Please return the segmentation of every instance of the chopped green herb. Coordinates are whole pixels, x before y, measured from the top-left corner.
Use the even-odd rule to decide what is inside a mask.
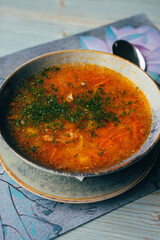
[[[35,83],[39,85],[43,84],[44,82],[44,80],[42,79],[35,79]]]
[[[75,154],[74,157],[76,157],[80,154]]]
[[[31,151],[33,152],[37,152],[39,147],[40,146],[32,146]]]
[[[48,80],[49,78],[49,77],[45,71],[41,72],[41,74],[42,76],[47,78]]]
[[[103,156],[104,150],[100,151],[98,154],[101,158],[102,154]]]
[[[132,103],[132,101],[128,101],[128,105],[131,105]]]

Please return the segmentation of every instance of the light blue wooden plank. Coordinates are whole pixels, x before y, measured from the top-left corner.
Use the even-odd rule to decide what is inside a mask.
[[[74,16],[77,17],[94,19],[98,21],[105,18],[110,20],[117,19],[121,16],[123,17],[127,15],[132,15],[140,12],[144,12],[150,15],[158,20],[159,8],[160,4],[159,0],[146,0],[140,1],[116,0],[112,1],[106,0],[83,0],[79,1],[71,0],[49,0],[45,1],[41,0],[37,1],[33,1],[29,0],[30,1],[16,0],[13,1],[9,0],[1,0],[1,7],[16,8],[20,10],[25,9],[31,11],[55,14],[56,13],[64,16],[67,15],[71,18]]]
[[[74,239],[78,240],[83,239],[91,240],[96,239],[106,240],[110,239],[113,240],[117,239],[136,240],[146,239],[153,240],[158,240],[160,235],[160,231],[159,218],[155,218],[156,215],[153,215],[154,211],[158,211],[156,216],[160,216],[158,215],[160,208],[160,201],[157,209],[157,200],[160,199],[160,191],[157,191],[156,193],[149,195],[130,204],[126,206],[101,217],[87,224],[82,227],[76,229],[58,238],[58,239],[63,240],[70,240]],[[151,211],[150,206],[153,206]]]
[[[17,20],[17,18],[12,16],[12,17],[9,16],[8,18],[2,21],[0,21],[0,29],[1,33],[4,32],[0,36],[0,56],[14,52],[25,48],[34,46],[43,43],[51,41],[62,38],[62,37],[71,35],[88,29],[87,27],[81,27],[77,28],[77,26],[69,26],[65,24],[67,23],[42,22],[39,20],[33,21],[32,19],[28,19],[22,18]],[[24,30],[25,27],[25,32]]]
[[[105,24],[110,23],[117,20],[143,11],[149,14],[156,24],[160,26],[159,10],[160,2],[159,0],[154,0],[152,1],[146,0],[142,2],[137,0],[137,4],[126,0],[115,0],[113,5],[110,1],[100,0],[101,1],[93,0],[87,0],[75,1],[71,0],[57,1],[49,0],[45,1],[39,0],[39,1],[1,0],[0,5],[0,33],[1,31],[0,39],[0,56],[19,50],[39,44],[61,38],[66,35],[68,36],[92,28]],[[6,40],[6,33],[10,43],[8,47]],[[13,51],[11,49],[13,46]]]

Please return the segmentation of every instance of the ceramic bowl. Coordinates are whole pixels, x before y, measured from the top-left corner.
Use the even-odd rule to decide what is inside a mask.
[[[101,52],[88,50],[70,50],[66,51],[62,51],[50,53],[31,60],[18,68],[6,79],[1,87],[0,94],[0,153],[3,165],[13,173],[16,177],[22,181],[25,179],[25,183],[36,188],[41,189],[40,179],[43,179],[43,186],[48,184],[48,182],[52,183],[52,176],[58,175],[68,177],[76,177],[78,178],[98,176],[115,172],[120,170],[137,162],[151,150],[157,142],[160,136],[160,92],[157,86],[151,78],[143,71],[135,65],[119,57],[109,54]],[[140,150],[120,164],[106,169],[96,171],[88,174],[70,173],[49,169],[45,166],[39,165],[26,157],[15,147],[5,123],[5,117],[8,100],[19,83],[25,80],[36,72],[40,72],[44,68],[55,65],[63,64],[65,63],[89,63],[107,67],[116,71],[127,77],[137,85],[145,94],[151,106],[153,115],[153,121],[150,134]]]

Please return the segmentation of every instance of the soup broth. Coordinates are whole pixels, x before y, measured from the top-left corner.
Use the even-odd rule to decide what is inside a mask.
[[[105,169],[117,165],[136,152],[137,152],[145,141],[150,131],[152,119],[152,114],[149,103],[142,91],[127,78],[116,72],[105,67],[101,67],[91,64],[66,64],[59,66],[55,66],[45,69],[26,80],[18,89],[10,104],[8,114],[8,120],[11,133],[15,140],[17,146],[34,159],[39,162],[53,169],[71,172],[92,172],[101,169]]]

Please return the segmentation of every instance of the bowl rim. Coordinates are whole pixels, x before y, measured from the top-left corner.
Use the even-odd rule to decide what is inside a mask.
[[[83,177],[81,178],[87,177],[91,177],[98,176],[106,174],[109,174],[114,172],[119,171],[135,163],[141,159],[152,150],[155,145],[156,145],[160,138],[160,133],[158,136],[152,144],[145,152],[142,156],[133,157],[134,155],[131,156],[125,160],[125,161],[111,167],[104,169],[99,169],[89,173],[73,172],[69,172],[65,171],[57,170],[50,168],[45,165],[42,164],[42,165],[37,162],[34,162],[28,159],[24,156],[23,156],[13,148],[10,145],[2,135],[0,130],[0,138],[6,144],[9,149],[26,163],[33,167],[37,167],[36,168],[46,172],[65,176],[76,177]],[[17,68],[10,74],[7,76],[3,82],[0,87],[0,95],[5,86],[12,76],[13,76],[21,69],[31,63],[43,58],[45,58],[49,56],[62,54],[65,53],[81,53],[79,52],[95,53],[110,56],[119,60],[126,63],[128,65],[133,65],[140,71],[147,76],[148,76],[160,93],[160,89],[157,83],[150,77],[148,73],[143,70],[135,64],[123,58],[113,54],[101,51],[94,50],[76,49],[73,49],[69,50],[63,50],[51,52],[41,55],[38,56],[29,60],[22,64]]]

